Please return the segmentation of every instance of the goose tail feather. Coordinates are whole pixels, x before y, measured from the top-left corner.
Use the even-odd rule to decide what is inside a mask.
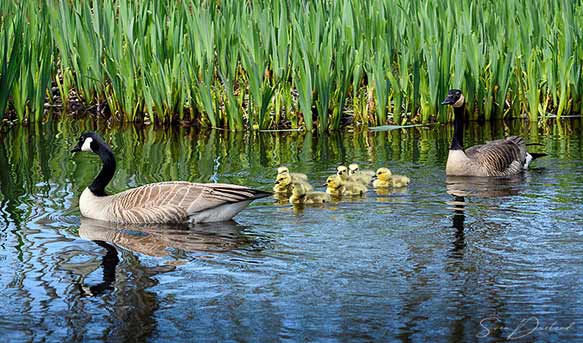
[[[547,154],[545,153],[536,153],[530,152],[528,153],[532,156],[532,160],[536,160],[535,159],[547,156]]]

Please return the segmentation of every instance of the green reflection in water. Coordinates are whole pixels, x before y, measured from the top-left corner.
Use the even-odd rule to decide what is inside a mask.
[[[2,251],[2,297],[15,299],[3,313],[22,313],[22,322],[37,332],[48,331],[35,318],[70,309],[63,323],[51,318],[45,326],[68,328],[74,338],[103,337],[113,334],[123,337],[150,337],[156,325],[154,318],[162,302],[168,304],[172,300],[151,290],[154,286],[163,293],[168,290],[158,283],[161,274],[172,271],[175,265],[198,257],[249,248],[258,256],[271,239],[255,232],[249,233],[246,227],[235,227],[222,237],[209,233],[177,231],[171,235],[155,230],[116,231],[110,227],[95,230],[95,225],[79,222],[77,204],[79,194],[91,181],[100,167],[99,158],[87,154],[74,156],[69,152],[82,131],[98,130],[112,146],[118,161],[118,170],[109,190],[115,192],[147,183],[167,180],[214,181],[238,183],[271,190],[276,167],[284,163],[294,170],[309,174],[315,185],[320,185],[339,163],[359,162],[364,170],[387,165],[400,173],[412,175],[413,183],[428,179],[429,189],[415,189],[411,201],[383,195],[371,212],[371,225],[378,225],[379,239],[396,233],[378,224],[389,214],[409,215],[412,223],[399,223],[407,228],[417,224],[431,227],[441,216],[443,194],[448,191],[457,195],[457,185],[446,187],[443,171],[452,132],[449,126],[420,127],[376,133],[357,131],[320,135],[309,133],[238,133],[218,131],[199,132],[189,128],[171,129],[140,128],[131,126],[108,128],[102,123],[62,121],[51,125],[35,127],[16,127],[0,135],[0,203]],[[581,120],[558,122],[548,127],[526,126],[523,122],[470,124],[465,139],[468,146],[512,134],[522,134],[528,141],[544,144],[539,148],[547,152],[552,163],[567,163],[564,175],[546,173],[539,178],[536,192],[521,194],[513,204],[520,212],[493,212],[497,217],[480,217],[480,212],[498,208],[493,203],[471,203],[469,220],[464,223],[459,214],[453,218],[457,236],[451,255],[457,258],[468,255],[474,259],[475,268],[485,268],[492,263],[490,255],[474,250],[466,251],[462,225],[484,234],[479,244],[491,244],[490,251],[500,248],[495,238],[512,232],[500,219],[528,213],[536,202],[554,210],[560,209],[557,204],[572,204],[577,195],[575,185],[583,184],[583,176],[572,162],[583,160]],[[394,247],[398,254],[408,255],[420,268],[410,275],[423,275],[424,268],[435,267],[430,244],[409,233],[405,239],[396,235],[406,245]],[[321,237],[312,237],[315,241],[293,245],[293,232],[313,229],[304,222],[305,226],[286,231],[289,247],[286,257],[307,243],[313,248],[297,258],[299,266],[277,260],[266,275],[281,273],[280,277],[294,279],[279,266],[290,266],[300,269],[317,253]],[[281,237],[277,223],[279,211],[262,202],[251,217],[273,236]],[[328,217],[339,220],[360,220],[358,213],[371,209],[362,206],[341,208]],[[81,296],[81,289],[98,285],[113,288],[104,293],[97,306]],[[243,270],[253,265],[255,255],[239,256],[244,262],[222,261],[223,265]],[[120,259],[116,263],[112,251],[78,237],[107,241],[115,248]],[[390,280],[404,284],[423,279],[405,275]],[[333,212],[325,209],[311,209],[305,216],[318,226],[318,221],[309,215],[315,211]],[[422,284],[412,288],[408,295],[426,290],[429,286]],[[438,233],[432,231],[422,236],[433,244]],[[503,189],[503,196],[516,193],[512,184]],[[237,273],[233,273],[233,289],[238,291]],[[501,257],[496,266],[503,268],[507,260]],[[350,232],[355,241],[362,241],[357,232]],[[245,315],[234,307],[232,317]],[[332,256],[337,263],[343,261],[342,254]],[[241,303],[253,295],[241,293]],[[347,313],[346,324],[352,324],[353,317]],[[399,262],[398,268],[408,269],[406,262]],[[416,304],[410,311],[412,317],[418,310]],[[210,260],[206,268],[217,267]],[[316,233],[325,236],[325,227]],[[402,317],[408,317],[406,305]],[[278,317],[276,313],[266,313],[270,317]],[[370,255],[367,249],[360,258]],[[570,213],[581,214],[571,207]],[[411,300],[401,294],[403,301]]]

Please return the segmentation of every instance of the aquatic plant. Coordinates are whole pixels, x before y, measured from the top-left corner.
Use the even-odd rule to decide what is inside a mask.
[[[0,3],[0,117],[23,121],[40,121],[48,117],[46,109],[103,115],[119,121],[148,121],[160,123],[195,122],[203,126],[236,130],[303,127],[308,130],[333,130],[350,121],[358,125],[378,125],[452,121],[452,115],[438,103],[449,88],[464,88],[470,119],[494,119],[504,117],[526,117],[534,121],[553,115],[583,114],[583,47],[575,42],[583,40],[583,3],[565,0],[505,1],[431,1],[375,0],[365,2],[353,0],[296,2],[259,0],[255,1],[149,1],[123,0],[115,2],[88,1],[41,0],[4,2]]]

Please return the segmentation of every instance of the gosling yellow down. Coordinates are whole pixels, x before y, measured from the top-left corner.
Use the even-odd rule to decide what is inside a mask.
[[[309,184],[307,176],[305,174],[297,173],[290,173],[288,168],[284,166],[278,168],[278,173],[276,177],[274,188],[273,187],[274,192],[282,194],[290,194],[292,190],[292,183],[302,183],[306,188],[309,191],[313,190],[313,187]]]
[[[330,195],[324,192],[314,192],[308,191],[303,183],[294,183],[292,186],[292,194],[289,200],[290,204],[317,204],[326,203],[332,200],[331,199]]]
[[[372,180],[372,179],[375,174],[375,172],[371,170],[360,170],[359,165],[355,163],[349,165],[348,170],[349,177],[353,180],[360,183],[364,185],[369,185]]]
[[[273,189],[274,192],[280,194],[290,194],[292,190],[292,179],[290,173],[285,173],[287,174],[282,174],[277,176],[276,179]]]
[[[374,188],[387,188],[391,187],[396,188],[406,187],[410,183],[410,179],[406,176],[398,175],[393,175],[391,171],[387,168],[379,168],[376,173],[376,180],[374,180],[373,185]]]
[[[278,176],[284,174],[289,174],[292,178],[293,182],[295,182],[302,181],[307,183],[308,182],[308,178],[306,174],[300,173],[292,173],[290,172],[288,167],[284,166],[282,166],[278,168],[277,173],[278,171]]]
[[[351,181],[343,181],[340,175],[332,175],[327,178],[326,183],[327,188],[325,193],[335,196],[355,196],[362,195],[367,192],[367,187],[359,183]]]

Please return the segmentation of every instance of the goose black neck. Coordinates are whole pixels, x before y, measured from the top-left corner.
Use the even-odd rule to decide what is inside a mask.
[[[105,146],[100,146],[96,152],[100,157],[103,163],[103,167],[92,183],[89,188],[94,195],[99,196],[106,196],[105,188],[110,181],[113,177],[116,169],[116,162],[113,153],[109,147]]]
[[[454,133],[452,141],[450,146],[450,150],[463,150],[463,138],[464,122],[463,124],[464,105],[459,107],[454,107]]]

